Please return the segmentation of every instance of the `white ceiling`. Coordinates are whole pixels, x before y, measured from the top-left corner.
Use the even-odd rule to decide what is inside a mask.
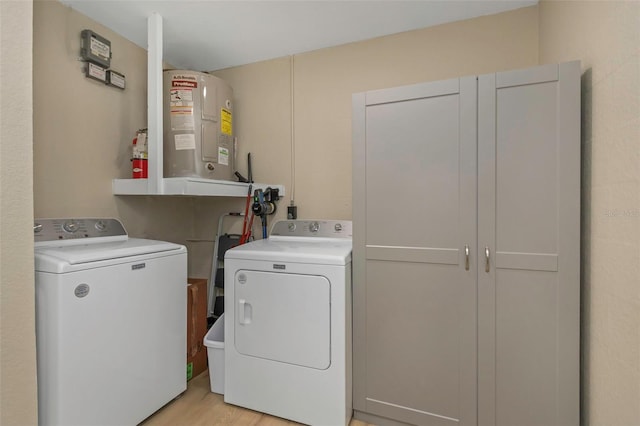
[[[291,0],[285,1],[263,0],[248,1],[240,0],[177,0],[167,1],[145,0],[60,0],[65,4],[111,29],[143,48],[147,49],[147,16],[156,11],[163,17],[163,60],[179,68],[210,71],[362,40],[515,9],[536,4],[538,0],[419,0],[333,1]]]

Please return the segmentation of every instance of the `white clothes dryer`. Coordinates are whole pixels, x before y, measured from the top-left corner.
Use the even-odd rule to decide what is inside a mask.
[[[231,249],[225,256],[225,402],[311,425],[347,425],[352,417],[351,269],[352,232],[351,221],[295,221],[279,221],[273,226],[270,238],[256,241]]]
[[[186,390],[186,355],[187,253],[184,246],[166,242],[129,238],[121,223],[115,219],[37,219],[34,227],[35,259],[36,333],[39,425],[135,425]]]

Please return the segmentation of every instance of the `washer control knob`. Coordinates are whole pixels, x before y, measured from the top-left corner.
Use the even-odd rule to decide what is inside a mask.
[[[95,223],[95,228],[99,231],[105,231],[107,227],[107,224],[102,220],[100,220]]]
[[[342,225],[340,223],[336,223],[338,224],[335,224],[334,228],[336,232],[341,232],[343,228],[342,229]]]
[[[34,233],[38,233],[42,231],[43,229],[43,225],[39,223],[34,223],[34,225],[33,229]]]
[[[291,222],[288,225],[288,226],[289,231],[293,231],[297,228],[296,227],[295,223]]]
[[[318,232],[319,228],[319,223],[317,222],[312,222],[309,227],[310,231],[313,233],[314,233]]]
[[[68,233],[73,233],[77,231],[78,229],[78,224],[74,221],[68,221],[63,224],[63,230]]]

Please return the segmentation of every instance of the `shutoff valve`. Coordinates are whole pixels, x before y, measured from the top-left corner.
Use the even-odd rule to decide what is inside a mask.
[[[254,197],[252,207],[252,212],[257,216],[263,217],[274,214],[276,211],[276,206],[275,202],[279,200],[279,190],[268,187],[266,190],[258,189],[254,191]]]

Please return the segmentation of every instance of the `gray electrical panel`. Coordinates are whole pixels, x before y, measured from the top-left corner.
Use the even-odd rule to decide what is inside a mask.
[[[83,60],[91,62],[106,68],[110,68],[110,60],[112,56],[111,49],[111,42],[107,39],[90,30],[86,29],[81,32],[81,56]]]

